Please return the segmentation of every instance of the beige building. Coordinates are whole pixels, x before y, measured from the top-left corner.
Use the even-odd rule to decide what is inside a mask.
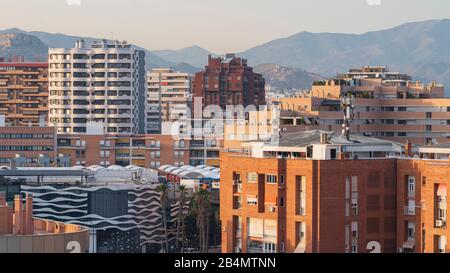
[[[450,98],[445,98],[443,85],[433,82],[427,84],[419,82],[412,82],[409,76],[394,72],[388,72],[386,67],[364,67],[360,69],[352,69],[347,73],[325,81],[315,82],[309,94],[305,94],[301,97],[272,99],[270,103],[274,105],[279,105],[281,112],[280,126],[282,132],[287,132],[317,129],[330,130],[339,132],[342,130],[343,116],[340,99],[342,97],[351,97],[354,108],[354,115],[350,127],[352,132],[402,142],[410,141],[414,144],[433,144],[449,142],[450,136]]]
[[[165,133],[171,133],[171,125],[175,122],[179,122],[179,126],[182,126],[182,132],[185,132],[188,125],[188,115],[192,99],[191,90],[191,78],[188,73],[176,72],[168,68],[159,68],[148,71],[147,80],[147,85],[146,132],[149,133],[160,133],[167,130]]]

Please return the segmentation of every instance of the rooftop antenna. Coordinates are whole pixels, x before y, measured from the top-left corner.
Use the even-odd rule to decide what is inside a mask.
[[[353,120],[354,116],[354,106],[351,98],[349,94],[347,94],[347,95],[341,98],[341,108],[344,114],[344,121],[342,125],[343,129],[342,130],[342,135],[344,135],[349,142],[350,140],[350,126]]]

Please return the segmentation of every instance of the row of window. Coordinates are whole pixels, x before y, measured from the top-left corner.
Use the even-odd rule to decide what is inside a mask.
[[[19,146],[0,146],[0,151],[52,151],[54,147],[50,146],[29,146],[21,145]]]
[[[103,59],[110,59],[108,60],[115,59],[121,59],[119,60],[125,59],[129,60],[133,58],[131,54],[96,54],[92,55],[84,54],[78,54],[76,53],[71,56],[71,54],[50,54],[50,60],[58,60],[56,59],[70,60],[71,58],[75,60],[80,59],[92,59],[96,60]],[[57,68],[56,65],[55,68]]]
[[[0,133],[0,139],[53,139],[54,135],[55,134],[37,133]]]

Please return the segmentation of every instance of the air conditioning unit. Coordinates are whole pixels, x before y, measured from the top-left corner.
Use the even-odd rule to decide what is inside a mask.
[[[226,232],[226,227],[224,227],[226,226],[222,227],[221,231],[222,229],[222,232]]]
[[[269,212],[276,212],[276,207],[272,206],[269,207]]]
[[[443,220],[436,220],[435,225],[437,227],[444,227],[445,225],[445,221]]]
[[[234,249],[235,254],[236,253],[241,253],[242,252],[241,249],[242,248],[236,247]]]

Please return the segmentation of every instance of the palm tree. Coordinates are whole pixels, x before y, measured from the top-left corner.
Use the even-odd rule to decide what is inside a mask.
[[[162,243],[161,249],[165,249],[166,253],[169,251],[168,235],[167,218],[167,211],[170,204],[169,203],[168,192],[169,188],[168,188],[167,184],[161,184],[157,187],[156,191],[160,193],[160,203],[162,212],[161,213],[161,217],[164,233],[164,240]]]
[[[192,206],[194,211],[196,215],[196,224],[198,229],[199,237],[199,245],[201,253],[208,253],[209,224],[210,213],[211,207],[210,194],[206,189],[201,189],[194,193]]]
[[[186,187],[184,185],[180,185],[177,190],[179,194],[178,200],[179,202],[179,207],[177,224],[176,239],[176,249],[182,253],[183,253],[184,248],[185,226],[185,218],[184,211],[186,203],[186,199],[187,191]],[[180,245],[180,238],[181,240],[181,248]],[[181,238],[180,235],[180,231],[181,233]]]

